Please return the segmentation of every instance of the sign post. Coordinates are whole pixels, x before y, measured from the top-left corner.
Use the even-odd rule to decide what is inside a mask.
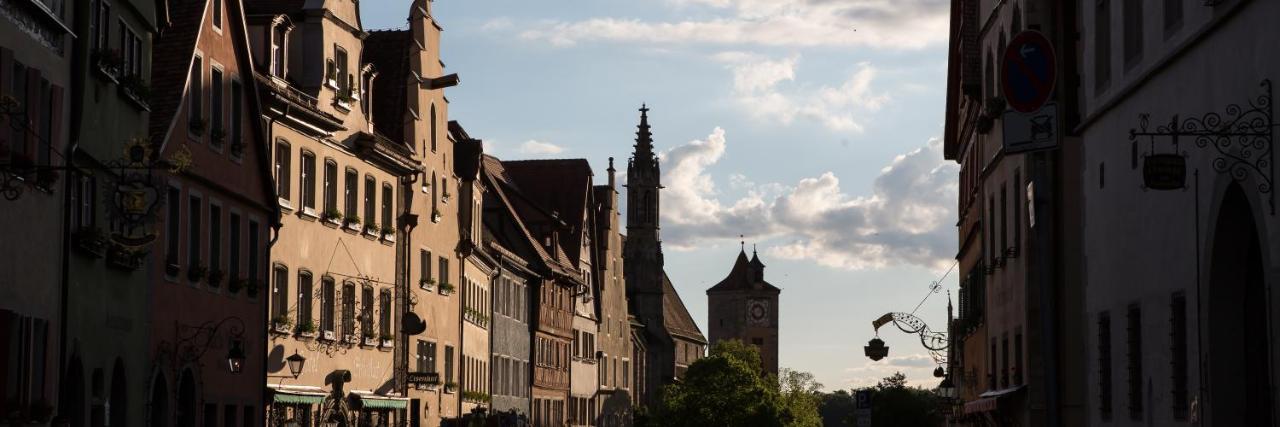
[[[860,427],[870,427],[872,424],[872,395],[870,390],[861,390],[856,392],[855,397],[855,426]]]
[[[1025,31],[1015,36],[1003,54],[1001,66],[1001,85],[1003,93],[1011,110],[1004,113],[1001,118],[1005,152],[1010,154],[1057,147],[1060,137],[1060,126],[1057,105],[1050,102],[1056,82],[1056,58],[1051,44],[1041,33],[1034,31]]]

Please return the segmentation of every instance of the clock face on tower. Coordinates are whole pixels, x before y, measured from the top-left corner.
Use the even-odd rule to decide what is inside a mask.
[[[752,326],[769,326],[769,301],[764,299],[749,299],[746,307],[748,324]]]

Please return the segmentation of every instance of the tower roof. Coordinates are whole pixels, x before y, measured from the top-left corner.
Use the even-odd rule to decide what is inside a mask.
[[[737,257],[733,267],[727,277],[714,286],[708,289],[706,293],[746,290],[765,290],[780,294],[780,289],[763,280],[763,264],[753,250],[753,257],[749,260],[745,254],[745,250],[741,250]]]
[[[649,110],[645,104],[642,104],[640,122],[637,128],[635,150],[633,157],[633,161],[655,161],[656,157],[653,150],[652,135],[646,114]]]

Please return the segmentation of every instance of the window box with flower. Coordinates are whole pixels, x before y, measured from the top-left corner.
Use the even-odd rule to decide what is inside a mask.
[[[345,218],[346,227],[350,230],[359,232],[361,229],[361,218],[357,215],[353,214],[349,215]]]
[[[394,343],[394,334],[380,334],[379,339],[380,337],[381,344],[380,342],[382,348],[389,348],[393,347]]]
[[[111,49],[95,49],[91,54],[91,60],[95,74],[106,81],[117,84],[123,60],[119,50]]]
[[[322,219],[327,223],[333,225],[340,225],[343,219],[343,214],[339,211],[332,208],[327,208],[322,214]]]
[[[446,296],[452,294],[456,289],[454,285],[450,283],[446,282],[441,282],[438,287],[439,287],[439,293]]]
[[[151,93],[150,88],[139,75],[133,74],[120,79],[119,92],[127,99],[138,109],[144,111],[150,111],[150,103]]]
[[[101,258],[106,255],[107,247],[107,239],[105,233],[101,229],[94,227],[86,227],[75,233],[73,237],[77,248],[81,250],[82,252],[95,258]]]
[[[370,221],[370,222],[366,224],[363,228],[364,233],[370,236],[377,236],[380,228],[378,223],[374,222]]]
[[[290,332],[290,328],[292,325],[292,321],[288,315],[276,315],[271,320],[271,330],[277,333],[286,334]]]
[[[316,325],[310,319],[305,321],[301,322],[297,325],[296,332],[299,335],[306,337],[312,337],[316,336]]]
[[[260,287],[258,281],[251,279],[247,279],[244,287],[246,294],[249,298],[257,298]]]
[[[229,294],[233,295],[237,293],[246,286],[247,279],[241,278],[234,278],[230,280],[229,279],[227,289]]]
[[[177,260],[171,258],[166,260],[165,268],[165,272],[166,276],[174,278],[178,276],[181,271],[181,266]]]
[[[225,130],[220,127],[214,127],[210,132],[210,140],[214,145],[221,146],[225,140],[226,136]]]
[[[387,223],[386,225],[382,225],[381,230],[381,239],[389,241],[393,241],[395,237],[395,228]]]
[[[198,136],[203,136],[207,128],[208,124],[206,120],[199,119],[189,121],[189,129],[192,134]]]
[[[188,269],[188,279],[193,282],[198,282],[205,278],[208,271],[206,267],[202,265],[197,264],[191,265]]]
[[[363,345],[370,346],[376,346],[379,344],[378,339],[378,335],[373,332],[365,332],[362,334],[363,340]]]
[[[143,257],[145,253],[139,250],[119,245],[112,245],[107,255],[107,265],[121,270],[130,271],[138,270],[141,266]]]
[[[218,268],[214,268],[209,271],[208,276],[207,284],[211,287],[216,288],[220,287],[225,275],[224,271]]]
[[[432,278],[420,279],[420,288],[429,291],[433,291],[437,282]]]
[[[444,388],[446,393],[455,393],[457,390],[457,383],[453,382],[445,382],[444,384]]]

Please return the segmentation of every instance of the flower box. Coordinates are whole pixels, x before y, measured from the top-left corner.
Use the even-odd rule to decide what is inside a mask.
[[[455,286],[447,282],[443,282],[439,284],[439,293],[446,296],[452,294],[456,288]]]
[[[314,336],[316,332],[316,327],[314,323],[310,321],[300,323],[297,327],[296,330],[299,335],[310,336]]]
[[[229,294],[233,295],[239,292],[243,288],[245,287],[247,280],[242,278],[234,278],[230,280],[229,279],[227,289]]]
[[[150,111],[150,101],[151,95],[150,88],[139,76],[131,75],[122,79],[119,86],[119,91],[124,97],[132,102],[139,110]]]
[[[98,49],[93,51],[90,58],[93,65],[93,70],[99,77],[112,83],[117,83],[120,70],[123,60],[118,50],[108,50]]]
[[[205,278],[208,271],[206,267],[199,265],[193,265],[188,268],[188,279],[193,282],[197,282]]]
[[[138,270],[141,266],[141,259],[144,254],[136,250],[117,245],[113,245],[108,252],[107,259],[107,265],[121,270],[132,271]]]
[[[433,291],[436,283],[434,279],[421,279],[420,282],[420,287],[425,290]]]
[[[209,272],[207,281],[210,287],[216,288],[221,286],[221,283],[224,278],[225,274],[222,270],[215,268]]]
[[[95,258],[101,258],[106,255],[107,245],[106,235],[99,228],[86,228],[75,233],[73,237],[76,245],[82,252]]]
[[[292,322],[289,317],[284,315],[272,317],[271,323],[272,331],[279,333],[288,333]]]
[[[251,280],[246,280],[245,289],[247,297],[248,296],[251,298],[257,298],[259,290],[259,285],[257,281],[249,279]]]
[[[457,384],[453,382],[446,382],[444,385],[445,392],[448,393],[455,393],[457,390]]]

